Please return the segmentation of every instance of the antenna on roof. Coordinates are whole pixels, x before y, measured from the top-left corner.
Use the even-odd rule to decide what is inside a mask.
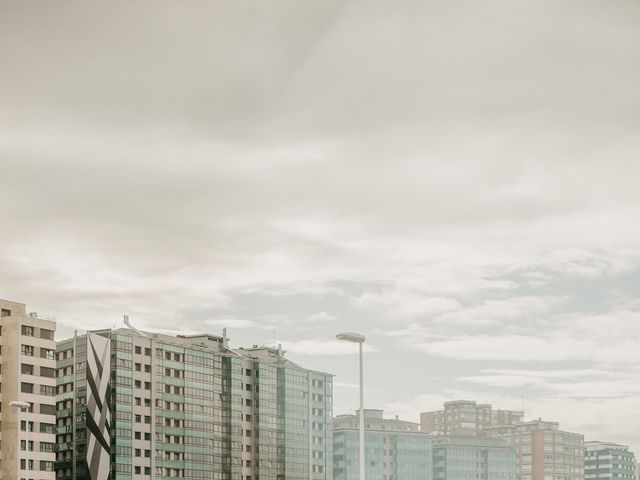
[[[123,316],[124,323],[126,326],[138,334],[144,337],[151,338],[153,338],[148,334],[143,332],[134,327],[130,322],[128,314]]]

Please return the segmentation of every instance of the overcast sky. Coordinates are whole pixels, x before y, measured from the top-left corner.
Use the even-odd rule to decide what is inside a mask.
[[[219,332],[227,326],[234,345],[283,343],[290,358],[307,367],[336,373],[335,414],[357,408],[357,362],[353,345],[336,343],[335,333],[351,329],[367,335],[366,404],[417,422],[418,412],[441,407],[442,401],[461,398],[489,401],[499,408],[524,408],[527,416],[559,421],[564,429],[584,433],[588,439],[631,444],[640,455],[640,88],[640,4],[634,0],[400,0],[138,1],[116,2],[2,0],[0,10],[0,297],[27,303],[31,310],[58,317],[58,339],[80,329],[117,326],[126,312],[138,327],[170,333]]]

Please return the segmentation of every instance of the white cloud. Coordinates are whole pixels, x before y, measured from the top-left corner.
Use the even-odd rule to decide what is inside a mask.
[[[282,343],[286,351],[298,355],[327,355],[331,356],[338,355],[358,355],[358,349],[356,345],[351,343],[334,340],[323,341],[315,340],[288,341],[284,340],[278,343]],[[363,352],[372,352],[376,351],[374,347],[369,344],[365,343],[363,347]]]

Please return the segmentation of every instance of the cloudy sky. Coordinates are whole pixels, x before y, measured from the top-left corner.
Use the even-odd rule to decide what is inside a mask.
[[[126,312],[139,327],[171,333],[218,332],[228,326],[233,345],[283,343],[289,357],[305,366],[336,373],[335,413],[356,409],[356,356],[352,345],[336,343],[335,333],[351,329],[367,335],[366,404],[416,421],[418,411],[437,409],[444,400],[467,398],[525,411],[527,416],[560,421],[563,428],[584,433],[588,438],[630,444],[640,453],[640,134],[640,4],[634,0],[443,0],[413,1],[341,0],[57,2],[18,1],[0,3],[0,297],[27,303],[30,309],[59,319],[59,339],[78,329],[118,326]]]

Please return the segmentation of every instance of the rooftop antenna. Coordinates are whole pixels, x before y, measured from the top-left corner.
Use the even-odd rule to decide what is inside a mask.
[[[152,338],[150,335],[141,331],[136,328],[130,323],[129,316],[125,314],[123,317],[124,323],[126,326],[138,334],[144,337],[151,338]]]

